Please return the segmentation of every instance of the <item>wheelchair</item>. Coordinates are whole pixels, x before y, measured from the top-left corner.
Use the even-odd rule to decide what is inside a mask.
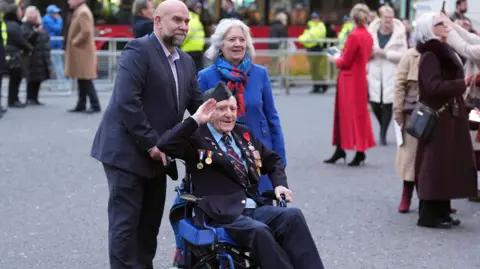
[[[185,176],[182,180],[181,185],[175,188],[176,198],[170,211],[170,221],[175,234],[176,243],[179,247],[175,250],[173,266],[177,268],[188,269],[261,269],[250,258],[248,250],[238,244],[229,237],[224,228],[217,228],[209,226],[204,218],[200,227],[194,224],[193,219],[193,211],[195,207],[202,199],[193,195],[193,187],[186,166]],[[261,194],[262,198],[272,203],[275,201],[277,206],[286,207],[285,197],[280,201],[277,200],[273,191],[266,191]]]

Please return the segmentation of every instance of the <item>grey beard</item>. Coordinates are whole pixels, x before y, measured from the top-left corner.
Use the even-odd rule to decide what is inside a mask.
[[[173,35],[169,36],[165,35],[162,39],[165,44],[172,47],[179,46],[183,45],[184,39],[182,40],[178,38]]]

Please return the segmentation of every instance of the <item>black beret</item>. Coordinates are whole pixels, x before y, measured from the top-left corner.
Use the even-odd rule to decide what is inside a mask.
[[[231,91],[230,91],[224,83],[225,82],[220,81],[215,88],[210,89],[204,92],[203,97],[204,102],[212,98],[217,102],[222,102],[220,101],[228,100],[232,95]]]

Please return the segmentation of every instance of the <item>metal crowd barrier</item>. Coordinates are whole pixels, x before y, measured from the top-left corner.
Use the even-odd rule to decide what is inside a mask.
[[[323,80],[312,80],[312,76],[309,64],[310,59],[316,57],[322,57],[326,58],[326,53],[322,52],[310,52],[304,49],[293,49],[290,45],[299,42],[298,38],[254,38],[253,43],[262,49],[256,49],[254,62],[267,67],[273,87],[277,93],[283,91],[288,95],[295,86],[310,86],[314,84],[327,85],[331,86],[336,84],[336,78],[338,73],[335,67],[324,58],[322,63],[324,64],[321,72],[325,75]],[[116,71],[116,64],[124,45],[133,38],[99,38],[94,39],[99,44],[104,43],[101,49],[97,50],[98,62],[98,77],[94,82],[98,92],[110,92],[113,88]],[[47,95],[71,95],[76,89],[76,83],[73,79],[57,80],[49,80],[42,83],[42,94]],[[8,78],[4,78],[2,85],[2,95],[6,96],[8,87]],[[325,39],[321,41],[331,46],[339,44],[338,39]],[[64,55],[64,50],[52,50],[52,55]],[[271,44],[278,44],[279,49],[272,50],[267,47]],[[204,59],[204,68],[212,64],[208,59]],[[20,91],[24,92],[26,87],[23,79]],[[57,37],[52,40],[63,40],[63,37]],[[207,49],[210,39],[205,39]]]

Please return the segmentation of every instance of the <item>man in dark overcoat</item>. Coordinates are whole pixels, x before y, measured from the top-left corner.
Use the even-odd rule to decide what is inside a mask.
[[[102,162],[108,182],[110,194],[108,204],[109,228],[109,247],[110,265],[112,269],[141,268],[152,268],[157,246],[157,237],[163,213],[166,193],[166,169],[175,163],[168,164],[166,156],[158,148],[160,136],[181,121],[186,110],[193,114],[202,102],[201,94],[197,87],[195,67],[192,58],[178,48],[187,35],[189,15],[187,7],[179,0],[166,0],[157,7],[154,16],[154,33],[131,41],[126,46],[118,61],[116,79],[111,99],[95,136],[91,152],[92,157]]]

